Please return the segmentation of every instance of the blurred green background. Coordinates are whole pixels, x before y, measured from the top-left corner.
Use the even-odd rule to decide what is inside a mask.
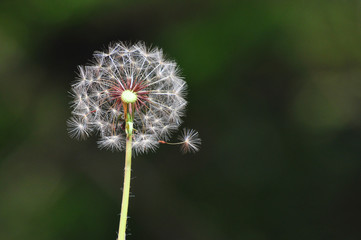
[[[182,155],[175,147],[163,146],[155,153],[136,157],[133,162],[132,195],[129,216],[128,239],[186,240],[248,240],[361,239],[361,146],[361,2],[328,0],[308,1],[183,1],[39,0],[2,0],[0,7],[0,240],[43,240],[116,239],[120,207],[124,154],[98,150],[95,137],[81,142],[69,138],[66,129],[66,120],[70,116],[69,101],[70,84],[75,79],[77,66],[87,64],[95,50],[102,50],[112,41],[142,41],[162,48],[168,57],[178,62],[189,85],[189,105],[184,125],[199,130],[203,141],[202,148],[198,154]]]

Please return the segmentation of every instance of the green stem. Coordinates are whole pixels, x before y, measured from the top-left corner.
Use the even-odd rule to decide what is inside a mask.
[[[126,228],[127,216],[129,200],[130,183],[131,171],[131,165],[132,145],[132,136],[130,135],[126,140],[126,155],[124,173],[124,178],[123,193],[121,211],[120,221],[118,235],[118,239],[116,240],[125,240]]]

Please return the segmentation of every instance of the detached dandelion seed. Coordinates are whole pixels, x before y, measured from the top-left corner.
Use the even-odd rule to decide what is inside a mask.
[[[181,143],[181,149],[183,153],[192,152],[194,152],[193,153],[198,151],[201,143],[201,139],[199,137],[199,133],[192,129],[184,129],[181,136],[180,135],[179,140],[183,141]]]
[[[178,128],[182,122],[181,118],[184,114],[187,103],[185,99],[187,84],[179,74],[179,69],[174,61],[166,60],[163,56],[162,50],[157,48],[147,49],[143,43],[139,43],[132,45],[127,45],[123,43],[117,43],[109,46],[108,51],[104,52],[94,52],[93,65],[79,66],[78,77],[71,89],[72,103],[71,101],[72,116],[67,123],[70,136],[79,139],[84,139],[95,133],[101,137],[98,141],[99,148],[114,151],[121,151],[125,150],[126,154],[122,206],[119,230],[118,240],[125,240],[125,234],[130,183],[131,157],[132,153],[141,154],[156,150],[160,143],[169,144],[180,144],[182,152],[195,152],[199,150],[200,140],[196,131],[192,130],[184,130],[178,143],[171,143],[167,142]]]

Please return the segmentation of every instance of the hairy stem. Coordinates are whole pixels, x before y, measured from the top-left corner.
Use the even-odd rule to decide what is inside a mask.
[[[124,179],[123,192],[122,201],[121,212],[119,228],[118,235],[118,239],[116,240],[125,240],[126,232],[127,214],[128,210],[129,198],[130,185],[131,169],[131,165],[132,145],[132,136],[130,135],[126,140],[126,155],[124,173]]]

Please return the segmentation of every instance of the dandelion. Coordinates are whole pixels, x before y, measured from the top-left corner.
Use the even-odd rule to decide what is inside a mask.
[[[169,144],[180,144],[182,152],[195,152],[199,150],[200,140],[196,131],[192,130],[184,130],[178,143],[172,143],[168,142],[172,135],[179,127],[182,121],[187,103],[185,99],[187,85],[179,74],[179,69],[175,62],[164,58],[162,50],[157,48],[147,49],[143,43],[138,43],[134,45],[128,45],[121,43],[109,45],[108,52],[94,52],[94,58],[91,65],[79,67],[78,78],[72,86],[71,95],[73,99],[71,103],[72,116],[67,123],[70,136],[79,139],[84,139],[95,133],[100,136],[98,143],[100,148],[115,151],[126,151],[125,170],[122,206],[118,240],[124,240],[126,224],[130,183],[131,153],[141,154],[156,150],[160,143]]]

